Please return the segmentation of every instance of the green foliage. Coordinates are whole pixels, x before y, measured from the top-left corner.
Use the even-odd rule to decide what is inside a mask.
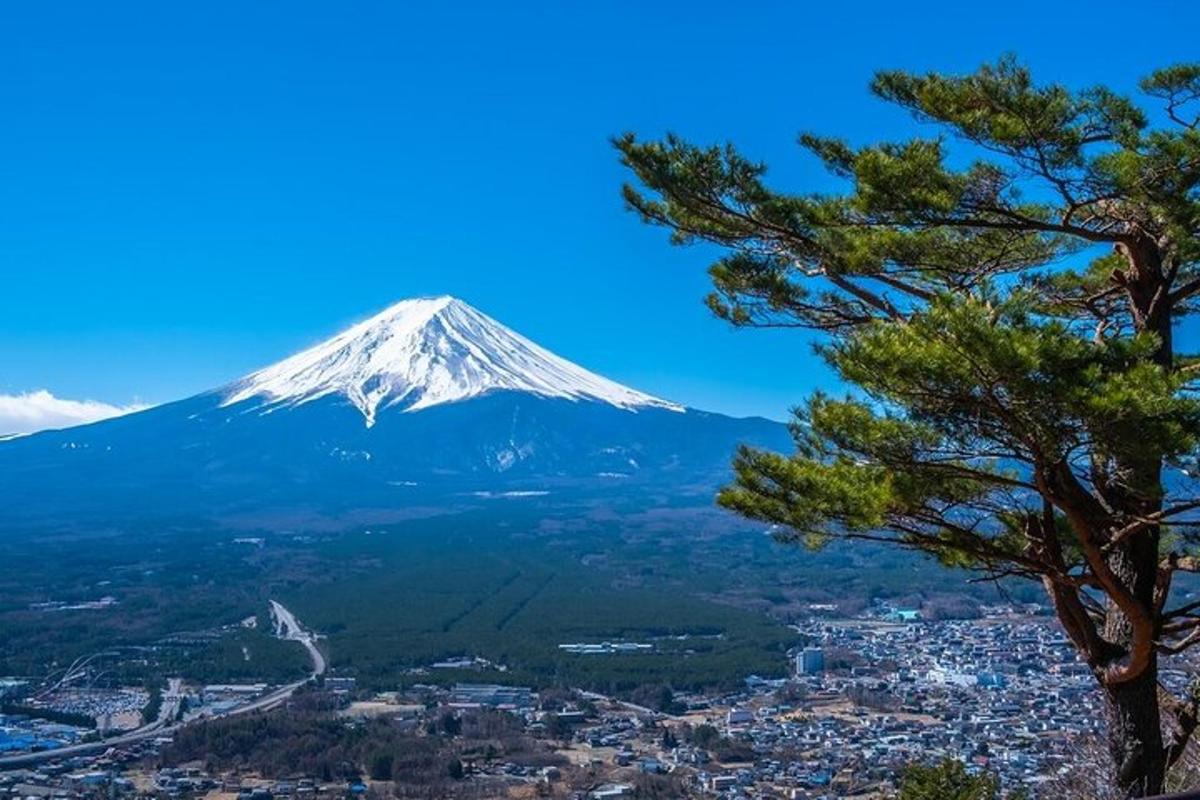
[[[1200,408],[1193,371],[1175,368],[1171,329],[1200,288],[1196,231],[1200,228],[1200,135],[1191,127],[1153,130],[1137,104],[1102,87],[1082,91],[1037,83],[1013,58],[1006,58],[966,76],[881,72],[872,86],[876,94],[951,132],[991,159],[956,167],[944,137],[857,147],[807,133],[799,142],[849,185],[847,194],[789,195],[766,186],[766,166],[743,157],[733,146],[698,148],[675,135],[644,143],[629,133],[614,142],[642,186],[626,185],[625,199],[646,221],[670,228],[675,242],[711,241],[730,251],[713,265],[712,309],[737,325],[798,325],[827,333],[818,351],[856,394],[837,401],[818,395],[796,414],[792,455],[742,449],[735,460],[736,482],[718,497],[723,506],[782,527],[780,537],[819,547],[834,538],[883,538],[931,553],[948,563],[999,571],[1045,572],[1023,555],[1028,545],[1002,517],[1012,511],[1041,515],[1044,500],[1074,520],[1043,478],[1063,467],[1111,509],[1133,496],[1144,508],[1164,498],[1158,465],[1193,457],[1200,442]],[[1185,65],[1154,73],[1143,87],[1177,109],[1197,100],[1197,66]]]
[[[689,741],[696,746],[705,749],[709,749],[715,746],[721,738],[719,730],[715,727],[707,723],[703,723],[691,729],[689,736]]]
[[[153,676],[147,679],[145,687],[149,694],[148,701],[141,711],[142,724],[147,724],[156,720],[162,708],[164,681],[160,676]]]
[[[551,713],[546,715],[544,722],[547,735],[553,739],[563,741],[569,739],[572,731],[572,726],[561,718],[558,714]]]
[[[947,759],[936,765],[913,765],[908,767],[903,774],[898,800],[1000,800],[999,779],[991,773],[970,774],[961,761]]]
[[[391,780],[393,776],[393,769],[394,757],[391,753],[385,752],[378,752],[371,757],[368,772],[369,777],[373,780],[380,781],[384,781]]]
[[[438,727],[445,736],[453,738],[461,733],[462,727],[460,719],[454,713],[448,712],[442,714],[439,720]]]
[[[710,242],[725,251],[711,267],[713,312],[738,326],[802,327],[819,332],[818,351],[852,392],[840,401],[817,395],[796,413],[792,454],[741,449],[735,458],[735,482],[718,495],[721,505],[775,526],[776,537],[818,548],[838,540],[874,541],[927,552],[945,564],[1034,580],[1047,587],[1061,622],[1115,705],[1114,743],[1124,792],[1155,792],[1168,759],[1156,713],[1140,714],[1122,685],[1139,678],[1153,685],[1156,653],[1170,654],[1200,642],[1200,623],[1166,605],[1176,571],[1199,571],[1195,488],[1168,467],[1194,462],[1200,449],[1200,388],[1195,360],[1177,353],[1177,339],[1200,299],[1200,64],[1173,65],[1146,78],[1141,89],[1165,106],[1165,118],[1102,86],[1082,90],[1039,82],[1010,56],[963,76],[881,71],[871,86],[876,95],[940,129],[937,136],[855,147],[839,139],[804,133],[799,143],[843,183],[842,193],[788,194],[767,186],[766,168],[729,146],[700,148],[673,134],[652,142],[627,134],[613,141],[637,182],[623,187],[626,201],[645,221],[669,228],[674,243]],[[1188,711],[1180,719],[1181,731],[1195,728]]]
[[[661,745],[664,750],[672,750],[677,747],[678,747],[679,743],[673,731],[669,728],[665,728],[662,736]]]
[[[544,510],[498,519],[492,513],[413,521],[368,538],[353,530],[298,542],[290,536],[273,536],[263,548],[229,544],[230,533],[168,534],[187,546],[173,546],[150,531],[139,531],[136,544],[117,536],[65,542],[0,541],[0,561],[25,565],[0,576],[0,674],[43,675],[56,660],[61,668],[80,655],[111,651],[98,667],[113,684],[140,685],[153,676],[180,675],[202,683],[289,681],[308,674],[307,655],[297,644],[274,639],[265,620],[246,630],[238,622],[265,610],[267,598],[278,598],[321,634],[333,668],[356,677],[364,689],[394,689],[402,682],[496,681],[543,687],[574,686],[627,696],[637,688],[737,687],[747,674],[782,675],[792,634],[764,612],[789,614],[807,602],[839,602],[854,610],[876,598],[911,596],[917,604],[947,593],[994,596],[988,586],[947,587],[935,566],[877,548],[832,548],[814,558],[783,549],[710,508],[661,508],[654,516],[588,518],[589,509],[568,507],[557,513],[575,529],[537,536],[538,526],[561,524]],[[32,612],[28,604],[46,600],[44,586],[57,586],[66,599],[89,599],[100,580],[120,604],[106,611]],[[572,656],[557,649],[560,642],[619,640],[654,641],[656,652],[599,658]],[[403,671],[458,655],[478,655],[508,665],[508,672],[437,670],[410,676]],[[34,556],[41,547],[54,558]]]
[[[264,682],[282,684],[308,676],[311,665],[307,652],[294,642],[279,639],[273,636],[268,628],[260,628],[226,632],[209,643],[196,647],[164,649],[161,654],[160,668],[168,674],[185,674],[196,680],[211,683]]]
[[[324,561],[371,557],[371,568],[350,574],[334,574],[294,592],[286,589],[280,597],[308,625],[327,634],[333,667],[357,677],[362,686],[392,689],[400,682],[490,681],[537,686],[567,685],[623,694],[645,684],[670,684],[676,689],[740,683],[746,674],[778,675],[786,668],[787,628],[759,615],[696,597],[708,587],[678,584],[679,576],[697,572],[685,568],[686,550],[665,556],[652,540],[644,551],[633,548],[621,557],[631,563],[667,563],[660,586],[614,585],[612,572],[578,565],[581,555],[608,550],[612,542],[599,532],[590,532],[558,558],[546,559],[544,540],[513,536],[484,519],[472,519],[409,526],[402,534],[341,543],[321,554]],[[654,641],[655,651],[587,659],[558,649],[558,643],[616,640]],[[507,666],[507,671],[437,670],[406,677],[401,671],[457,656],[479,656]],[[472,558],[460,556],[469,546]]]

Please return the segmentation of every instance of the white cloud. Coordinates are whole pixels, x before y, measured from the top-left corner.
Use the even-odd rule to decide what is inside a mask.
[[[90,400],[72,400],[57,397],[47,390],[38,390],[16,395],[0,394],[0,435],[25,434],[43,430],[64,428],[93,422],[137,411],[149,407],[144,404],[117,406]]]

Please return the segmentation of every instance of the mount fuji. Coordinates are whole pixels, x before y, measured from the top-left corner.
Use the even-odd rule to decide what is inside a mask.
[[[730,457],[738,443],[786,449],[790,442],[784,426],[761,418],[738,419],[688,408],[616,383],[555,355],[458,299],[440,297],[405,300],[317,345],[210,392],[94,424],[0,441],[0,526],[165,519],[196,515],[220,520],[325,515],[400,514],[481,502],[481,498],[581,497],[661,504],[682,496],[705,498],[728,477]]]
[[[393,406],[409,412],[501,391],[521,392],[545,398],[598,401],[629,410],[644,408],[685,409],[617,384],[554,355],[454,297],[408,299],[322,343],[234,383],[222,405],[265,397],[270,405],[295,406],[330,395],[341,395],[362,412],[368,428],[375,423],[377,410]]]

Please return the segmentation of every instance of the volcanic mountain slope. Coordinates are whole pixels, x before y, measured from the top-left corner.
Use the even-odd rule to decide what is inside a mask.
[[[453,297],[408,299],[324,342],[234,383],[223,405],[263,397],[272,405],[295,406],[330,395],[342,395],[364,414],[367,426],[373,425],[380,407],[414,411],[506,390],[548,398],[597,401],[625,409],[662,408],[683,411],[681,407],[628,388],[590,372],[551,353]]]
[[[107,421],[0,442],[0,521],[154,518],[184,514],[214,515],[284,509],[352,510],[452,503],[464,497],[560,494],[604,496],[709,492],[727,477],[731,452],[739,442],[787,448],[785,427],[763,419],[737,419],[686,408],[615,383],[553,354],[457,299],[441,297],[406,300],[322,343],[211,392]]]

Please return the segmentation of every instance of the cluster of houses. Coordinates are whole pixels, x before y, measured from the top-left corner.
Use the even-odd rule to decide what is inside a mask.
[[[690,796],[728,798],[784,797],[809,800],[870,796],[894,788],[897,775],[907,764],[952,758],[997,774],[1008,788],[1022,787],[1036,798],[1043,781],[1069,768],[1081,738],[1099,735],[1104,716],[1094,680],[1052,618],[1013,608],[994,608],[981,619],[931,621],[898,609],[877,610],[852,621],[817,615],[796,626],[798,645],[790,654],[793,676],[776,681],[750,677],[738,691],[674,696],[687,712],[665,714],[586,691],[550,707],[532,688],[488,683],[428,684],[365,699],[351,678],[326,676],[323,689],[343,701],[343,716],[360,706],[408,720],[415,731],[432,715],[465,714],[476,708],[495,708],[515,715],[530,735],[557,742],[572,764],[563,773],[587,774],[590,788],[567,796],[603,798],[633,796],[641,779],[672,780]],[[228,786],[224,777],[161,769],[146,788],[127,783],[108,755],[71,759],[33,773],[0,773],[0,797],[65,798],[83,796],[100,781],[109,797],[131,792],[169,797],[235,789],[240,800],[355,794],[355,786],[323,786],[301,777],[278,785]],[[0,717],[0,749],[7,737],[44,736],[68,744],[81,732],[28,718]],[[521,781],[560,781],[559,770],[497,763],[478,776]],[[198,698],[209,704],[231,702],[262,691],[256,686],[206,686]],[[1167,667],[1165,682],[1182,681],[1190,670]]]
[[[1052,618],[1031,613],[1033,608],[992,608],[982,620],[927,621],[911,614],[878,613],[856,620],[813,619],[796,627],[803,644],[793,651],[794,676],[787,680],[748,679],[745,689],[717,696],[676,696],[690,707],[685,715],[653,719],[613,709],[579,729],[576,738],[618,767],[686,776],[685,785],[697,796],[739,797],[843,798],[890,790],[906,764],[952,758],[999,775],[1005,787],[1021,787],[1037,798],[1041,784],[1075,765],[1081,740],[1100,735],[1103,715],[1094,680]],[[706,724],[718,730],[723,744],[711,752],[687,742],[682,732]],[[633,791],[632,782],[605,784],[605,797]],[[719,749],[736,750],[738,762],[720,754]],[[662,736],[658,728],[681,731],[677,736]]]
[[[937,621],[898,618],[839,621],[815,619],[796,627],[805,645],[795,651],[795,676],[787,681],[750,680],[745,691],[692,701],[728,739],[745,744],[753,754],[751,762],[709,777],[708,788],[733,796],[754,796],[753,787],[787,796],[841,798],[890,785],[905,765],[951,757],[998,774],[1007,787],[1022,786],[1036,797],[1039,784],[1071,766],[1081,738],[1099,735],[1103,717],[1096,683],[1052,619],[1001,609],[983,620]]]
[[[339,800],[367,793],[365,784],[328,783],[306,778],[290,781],[244,780],[238,776],[215,777],[198,767],[128,771],[104,758],[81,769],[71,769],[70,764],[51,765],[34,770],[0,771],[0,797],[15,800],[86,800],[90,798],[154,798],[164,800],[213,796],[252,800]]]

